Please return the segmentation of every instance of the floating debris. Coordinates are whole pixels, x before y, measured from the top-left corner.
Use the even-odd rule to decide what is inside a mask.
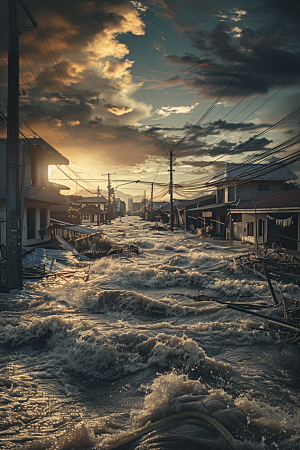
[[[300,259],[296,254],[283,248],[277,248],[279,249],[269,250],[262,252],[244,254],[234,258],[235,265],[246,266],[265,278],[269,277],[275,280],[287,283],[293,283],[300,286]]]

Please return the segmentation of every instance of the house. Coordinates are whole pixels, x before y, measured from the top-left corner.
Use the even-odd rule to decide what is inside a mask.
[[[293,172],[286,167],[279,168],[275,168],[270,164],[236,164],[228,163],[225,168],[205,184],[208,189],[215,189],[215,197],[213,202],[206,206],[200,206],[190,210],[197,218],[201,217],[206,220],[207,224],[213,226],[216,235],[225,238],[229,230],[227,212],[236,206],[264,197],[269,194],[274,194],[283,191],[285,183],[290,180],[294,180],[298,178]],[[241,234],[241,224],[239,216],[234,216],[234,222],[235,238],[238,239]]]
[[[107,215],[108,201],[105,197],[99,194],[99,195],[91,197],[73,196],[72,206],[76,205],[76,208],[80,210],[81,217],[81,221],[82,225],[99,225],[100,223],[104,223],[108,219]]]
[[[197,214],[198,209],[206,205],[209,205],[215,202],[215,195],[204,195],[195,199],[187,200],[174,200],[173,205],[174,225],[181,226],[186,230],[194,229],[199,228],[205,226],[205,219],[201,215]],[[170,220],[170,203],[165,203],[159,210],[161,218],[163,223],[168,223]]]
[[[40,244],[50,239],[50,231],[48,227],[50,223],[50,205],[66,205],[68,201],[67,197],[60,194],[60,191],[69,189],[68,187],[53,183],[48,180],[48,169],[49,165],[69,165],[69,160],[41,138],[30,138],[26,139],[20,139],[20,170],[21,190],[20,194],[21,202],[21,220],[22,246],[36,245]],[[1,245],[4,245],[6,238],[6,223],[5,225],[6,213],[6,140],[0,139],[0,156],[1,160],[0,171],[0,239]]]
[[[259,245],[264,244],[268,246],[276,245],[277,246],[282,246],[288,249],[300,250],[300,189],[294,189],[285,191],[253,201],[247,203],[229,210],[231,218],[236,215],[240,215],[241,231],[241,240],[247,242]]]

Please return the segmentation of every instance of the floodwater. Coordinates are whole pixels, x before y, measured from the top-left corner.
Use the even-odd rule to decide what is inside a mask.
[[[211,300],[244,302],[261,307],[260,312],[276,317],[280,308],[274,308],[267,284],[263,279],[235,265],[233,258],[252,249],[246,246],[229,246],[226,242],[200,239],[191,233],[151,230],[151,224],[134,217],[127,217],[104,227],[104,232],[121,243],[136,243],[142,250],[141,254],[118,254],[87,263],[69,264],[75,261],[70,253],[38,250],[39,260],[59,272],[41,282],[27,281],[21,294],[0,294],[1,325],[0,332],[0,388],[0,449],[33,450],[112,449],[123,443],[121,450],[140,450],[215,449],[300,450],[299,374],[300,364],[299,346],[284,342],[284,334],[261,319],[229,308]],[[275,284],[277,295],[299,298],[299,287]],[[133,431],[146,425],[147,430],[134,436]],[[217,429],[215,419],[224,426]],[[149,422],[157,422],[153,430]]]

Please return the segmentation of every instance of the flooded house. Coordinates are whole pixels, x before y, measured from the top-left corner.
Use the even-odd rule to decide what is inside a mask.
[[[193,207],[188,209],[188,219],[192,217],[197,221],[197,226],[201,225],[203,227],[209,225],[213,227],[214,235],[224,238],[231,239],[242,240],[242,219],[240,213],[235,213],[235,209],[245,204],[283,191],[287,182],[296,180],[297,176],[287,167],[273,168],[266,164],[238,164],[228,163],[224,169],[218,173],[210,180],[206,184],[206,188],[214,189],[213,197],[210,197],[210,203]],[[232,213],[231,218],[230,229],[228,210]]]
[[[300,250],[300,189],[294,189],[285,191],[253,201],[247,203],[241,206],[236,207],[230,210],[231,217],[240,217],[240,233],[239,240],[258,245],[263,245],[281,247],[293,250]],[[231,237],[235,236],[233,231],[234,221],[231,225],[232,230]]]
[[[21,212],[22,246],[37,245],[49,240],[51,236],[50,221],[50,205],[67,206],[68,202],[68,197],[59,192],[63,190],[70,190],[65,186],[50,182],[48,176],[48,169],[50,165],[69,165],[69,160],[41,138],[29,138],[25,139],[20,139],[20,178],[21,182],[20,197],[22,207]],[[0,155],[2,164],[0,166],[0,238],[1,246],[5,245],[6,237],[6,163],[6,139],[0,139]]]

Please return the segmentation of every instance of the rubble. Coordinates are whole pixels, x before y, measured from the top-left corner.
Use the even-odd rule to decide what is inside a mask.
[[[286,283],[293,283],[300,286],[300,260],[299,256],[292,252],[280,247],[281,248],[243,254],[233,259],[236,265],[245,266],[255,271],[256,273],[261,275],[266,279],[266,273],[269,274],[272,279]]]

